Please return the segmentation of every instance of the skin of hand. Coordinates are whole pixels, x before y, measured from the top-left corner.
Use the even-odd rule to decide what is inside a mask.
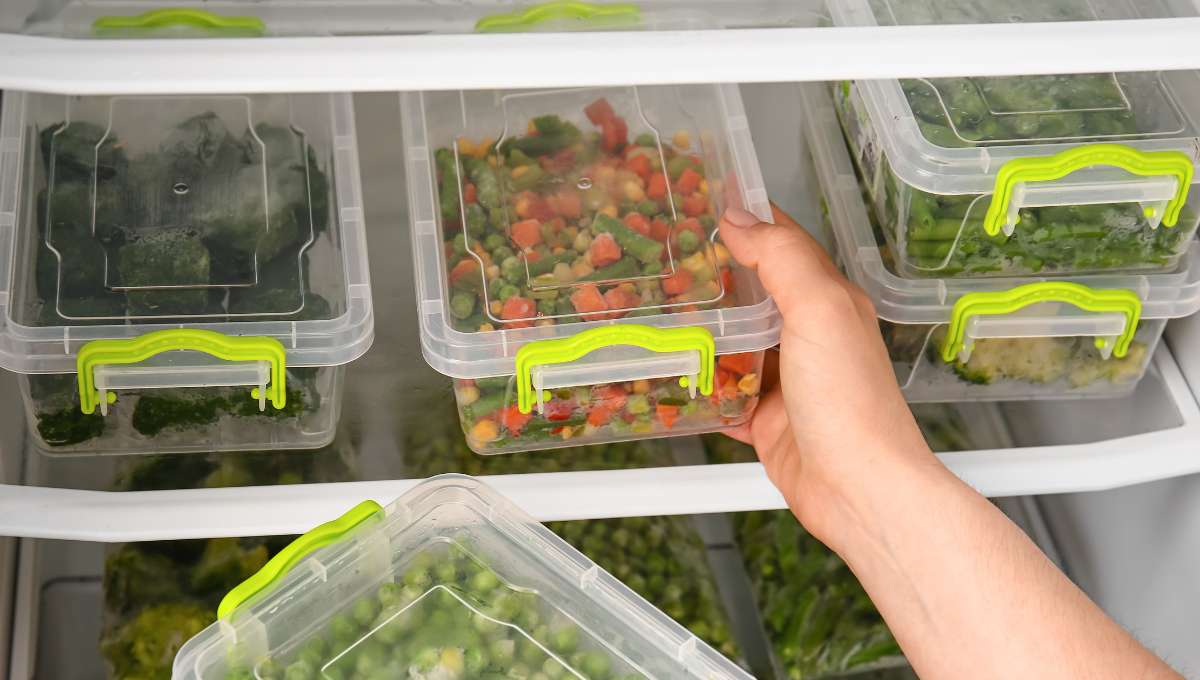
[[[729,434],[754,447],[770,478],[804,527],[846,560],[882,614],[913,667],[923,680],[1002,678],[1172,679],[1182,678],[1102,612],[996,507],[947,470],[930,451],[897,385],[873,307],[863,291],[843,277],[820,245],[789,217],[773,206],[774,224],[761,223],[749,212],[730,208],[721,219],[720,237],[738,263],[756,270],[762,285],[779,306],[784,321],[774,380],[766,370],[761,399],[751,420]]]

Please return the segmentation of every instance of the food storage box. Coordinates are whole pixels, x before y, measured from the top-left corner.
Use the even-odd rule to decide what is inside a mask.
[[[873,229],[852,164],[838,135],[838,125],[827,93],[807,86],[804,93],[808,137],[846,274],[869,294],[880,318],[900,384],[909,401],[945,401],[1119,396],[1130,393],[1144,374],[1168,319],[1186,316],[1200,309],[1200,246],[1192,241],[1174,270],[1161,273],[1116,273],[1055,277],[1011,277],[968,280],[952,278],[908,279],[900,274],[890,245]]]
[[[36,445],[53,453],[107,453],[315,448],[331,441],[339,415],[343,365],[365,352],[374,336],[351,99],[344,95],[76,96],[6,93],[0,137],[0,366],[23,375],[22,394]]]
[[[867,190],[901,274],[910,277],[961,278],[1169,271],[1186,255],[1200,217],[1200,191],[1193,171],[1198,159],[1199,80],[1193,71],[858,81],[836,85],[838,108]],[[835,23],[842,25],[898,25],[1138,18],[1152,3],[1106,3],[1101,9],[1087,0],[1036,3],[1008,1],[963,3],[953,0],[829,0]]]
[[[722,209],[735,205],[768,220],[771,214],[737,87],[718,84],[545,90],[406,93],[401,95],[422,347],[430,366],[454,378],[462,424],[474,451],[486,454],[714,430],[746,421],[757,402],[762,351],[778,342],[779,313],[751,271],[738,267],[721,243],[715,226]]]
[[[174,662],[173,680],[297,677],[520,677],[651,678],[750,678],[741,669],[655,609],[572,547],[475,479],[449,474],[423,482],[385,509],[370,501],[303,536],[227,596],[218,609],[219,621],[185,644]]]

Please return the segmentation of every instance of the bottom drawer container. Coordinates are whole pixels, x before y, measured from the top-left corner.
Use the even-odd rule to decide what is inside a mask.
[[[39,449],[52,454],[103,454],[189,452],[318,448],[333,441],[339,417],[345,367],[340,365],[327,367],[286,369],[286,406],[260,410],[258,400],[251,398],[248,387],[220,387],[148,389],[127,389],[103,412],[98,408],[89,414],[81,412],[77,374],[28,375],[20,377],[29,428]]]
[[[392,677],[585,677],[591,680],[639,677],[704,678],[749,678],[742,670],[662,614],[578,552],[476,480],[459,476],[445,476],[424,482],[384,510],[372,502],[363,503],[345,515],[304,535],[226,597],[218,609],[219,620],[183,645],[171,674],[177,680],[195,678]]]

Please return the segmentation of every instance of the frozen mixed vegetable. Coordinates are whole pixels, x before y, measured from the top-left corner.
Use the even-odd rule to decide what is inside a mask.
[[[577,677],[600,680],[644,677],[566,616],[558,612],[533,591],[507,582],[458,540],[429,543],[411,556],[401,574],[361,595],[320,625],[320,631],[279,651],[275,656],[232,668],[226,675],[227,680],[294,680],[314,678],[360,679],[477,678],[484,680],[508,678],[554,678]]]
[[[620,115],[609,100],[600,97],[585,107],[582,128],[568,117],[551,114],[534,117],[524,129],[501,140],[461,138],[434,153],[446,260],[448,310],[457,331],[481,332],[699,310],[736,304],[730,254],[715,238],[718,179],[710,179],[691,133],[682,130],[665,142],[653,128],[631,129],[630,115]],[[557,391],[542,413],[519,414],[510,376],[456,381],[456,391],[468,439],[477,451],[488,452],[666,432],[684,428],[713,427],[750,413],[758,391],[758,357],[753,354],[724,357],[716,399],[691,399],[676,377]]]
[[[768,637],[774,651],[777,664],[786,680],[836,676],[848,671],[882,665],[888,666],[904,664],[899,647],[877,610],[847,565],[834,553],[805,531],[788,510],[733,514],[738,543]],[[747,446],[725,437],[713,436],[705,439],[711,455],[718,460],[736,460],[755,455]]]

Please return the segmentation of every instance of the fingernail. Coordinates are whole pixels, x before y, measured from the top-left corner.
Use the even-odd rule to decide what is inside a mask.
[[[759,218],[753,214],[739,207],[730,207],[725,210],[724,217],[725,221],[733,226],[740,227],[752,227],[760,222]]]

